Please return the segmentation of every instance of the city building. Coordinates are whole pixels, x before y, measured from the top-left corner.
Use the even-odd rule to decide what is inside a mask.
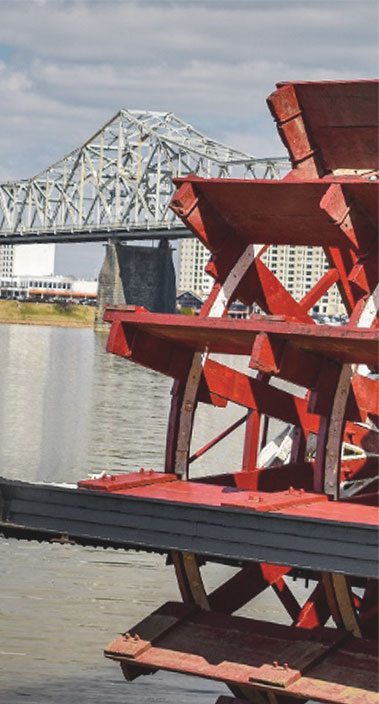
[[[55,244],[30,244],[26,245],[0,245],[0,277],[17,276],[50,276],[54,273],[55,255]]]
[[[198,239],[190,239],[182,240],[180,245],[178,274],[177,289],[191,291],[202,298],[209,294],[213,285],[213,280],[209,275],[205,273],[205,268],[210,256],[209,252]]]
[[[177,291],[177,295],[176,299],[177,305],[177,312],[182,313],[197,315],[202,307],[205,300],[205,295],[203,298],[191,291]],[[249,318],[253,310],[253,306],[247,306],[238,301],[232,303],[228,312],[228,317],[240,319],[244,319]]]
[[[198,295],[189,290],[182,291],[178,289],[176,299],[177,308],[178,312],[187,311],[198,312],[201,308],[203,304],[203,299]]]
[[[328,264],[321,248],[315,247],[284,245],[272,245],[262,256],[262,260],[281,282],[297,301],[301,300],[305,295],[320,279],[328,269]],[[205,273],[205,268],[210,256],[209,251],[196,239],[186,239],[181,242],[179,257],[178,288],[182,290],[189,290],[201,297],[208,296],[213,284],[213,279]],[[311,313],[332,316],[343,316],[346,312],[342,302],[336,285],[334,285],[313,308]]]
[[[61,276],[14,276],[8,277],[0,275],[0,298],[33,301],[56,301],[79,302],[87,302],[96,301],[97,297],[98,282],[97,279],[87,280]]]

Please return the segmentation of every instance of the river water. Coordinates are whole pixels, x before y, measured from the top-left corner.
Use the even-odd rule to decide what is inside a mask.
[[[166,601],[180,599],[172,567],[166,567],[164,557],[140,553],[11,540],[0,538],[1,582],[0,617],[0,704],[71,704],[78,702],[94,704],[214,704],[220,694],[227,693],[225,685],[161,672],[126,684],[117,663],[103,659],[102,651],[105,645]],[[124,472],[146,468],[163,469],[165,438],[172,380],[105,353],[106,336],[87,330],[20,325],[0,325],[0,475],[30,481],[75,482],[93,472]],[[201,407],[194,431],[194,448],[198,448],[244,413],[231,404],[227,409]],[[240,468],[241,429],[225,441],[198,462],[198,471],[217,472]],[[260,598],[244,610],[259,619],[286,620],[280,605],[274,594]],[[211,565],[205,569],[206,584],[211,588],[224,581],[233,570],[227,567]]]

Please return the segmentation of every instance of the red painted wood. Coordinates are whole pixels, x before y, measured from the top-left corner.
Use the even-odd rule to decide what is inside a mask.
[[[265,246],[255,258],[235,290],[233,298],[239,300],[247,305],[257,304],[265,313],[273,315],[286,313],[291,319],[310,324],[314,324],[313,320],[301,305],[296,301],[279,280],[261,260],[261,256],[268,246]],[[246,243],[242,243],[235,237],[224,245],[220,251],[212,255],[205,269],[207,273],[215,279],[217,283],[223,284],[232,267],[243,253],[246,247]],[[203,308],[209,312],[208,303]]]
[[[253,316],[247,320],[238,320],[211,318],[205,319],[178,315],[146,313],[130,313],[121,306],[107,309],[103,319],[109,322],[122,321],[126,335],[135,335],[136,329],[153,337],[133,343],[133,359],[143,359],[139,363],[149,364],[152,354],[150,346],[153,340],[156,345],[162,340],[167,343],[167,351],[169,343],[202,352],[207,348],[211,352],[249,355],[256,336],[259,332],[268,332],[273,338],[284,342],[288,341],[297,348],[326,356],[344,363],[364,363],[375,367],[377,363],[377,348],[379,337],[379,331],[372,329],[317,325],[297,324],[264,316]],[[107,351],[112,351],[111,340]],[[169,361],[166,373],[170,373]]]
[[[324,494],[318,494],[290,488],[281,492],[268,492],[242,489],[234,493],[228,504],[228,495],[225,491],[225,486],[192,481],[172,480],[171,477],[165,481],[166,475],[161,474],[160,479],[151,484],[112,489],[107,489],[115,494],[157,499],[162,500],[162,512],[165,502],[180,502],[185,504],[217,506],[235,505],[244,510],[248,509],[256,512],[269,511],[291,515],[306,516],[350,523],[365,523],[369,525],[378,525],[378,509],[370,506],[362,506],[346,502],[330,502]],[[241,476],[249,477],[251,473],[241,473]],[[108,486],[113,485],[113,480],[107,480]]]
[[[320,207],[320,203],[332,185],[330,181],[315,179],[291,181],[208,179],[199,179],[195,176],[184,179],[174,179],[174,184],[180,187],[172,202],[177,203],[183,199],[183,190],[191,183],[196,201],[194,208],[188,216],[181,216],[183,221],[203,242],[211,252],[218,251],[228,238],[238,238],[240,242],[262,244],[285,244],[350,248],[354,251],[359,250],[346,233],[332,223],[327,213]],[[341,192],[365,205],[374,222],[377,221],[378,193],[378,181],[365,181],[358,178],[347,181],[342,178],[334,177],[333,182],[341,187]],[[221,218],[223,224],[218,237],[216,233],[216,224]],[[178,214],[178,207],[174,205],[173,210]],[[217,221],[211,217],[217,212]],[[271,207],[275,201],[275,208]]]
[[[203,368],[203,375],[208,387],[212,392],[238,404],[257,411],[261,414],[268,415],[292,424],[296,426],[302,426],[316,433],[320,422],[318,417],[307,412],[307,402],[280,389],[265,384],[251,377],[212,360],[208,359]]]
[[[273,584],[273,589],[276,594],[286,610],[290,617],[295,620],[298,616],[300,612],[300,607],[296,599],[284,580],[281,577],[277,582]]]
[[[379,599],[379,595],[378,580],[369,579],[367,585],[366,589],[361,602],[359,612],[359,618],[363,637],[368,638],[377,639],[379,630],[379,615],[378,611]]]
[[[289,153],[295,171],[303,178],[321,176],[325,173],[325,168],[321,154],[311,132],[307,127],[294,84],[284,84],[267,98],[267,102],[270,110],[276,122],[279,134]]]
[[[368,640],[348,638],[343,631],[320,627],[311,641],[308,629],[296,628],[207,611],[191,610],[185,605],[168,603],[132,629],[131,633],[135,637],[137,633],[142,641],[151,645],[135,656],[135,642],[120,636],[104,650],[106,657],[139,665],[141,675],[148,669],[156,668],[200,676],[239,686],[258,687],[304,698],[313,698],[333,704],[372,704],[377,703],[375,650]]]
[[[279,88],[268,99],[269,107],[279,127],[279,131],[294,161],[306,158],[306,139],[317,155],[315,170],[321,177],[323,169],[327,172],[337,169],[353,169],[376,170],[378,166],[377,160],[378,142],[377,138],[378,124],[378,81],[362,81],[294,82],[276,84]],[[286,123],[291,123],[299,111],[303,119],[297,131],[282,131]]]
[[[355,479],[364,479],[378,475],[378,459],[376,455],[375,457],[367,457],[348,460],[343,460],[341,463],[341,481],[347,481]]]
[[[324,586],[322,581],[319,581],[301,609],[294,621],[293,625],[297,627],[306,628],[311,630],[319,627],[324,626],[330,616],[330,610],[325,591]]]
[[[214,611],[231,614],[239,609],[251,600],[271,586],[281,581],[283,576],[289,572],[291,568],[286,566],[271,565],[264,563],[253,563],[244,567],[226,582],[212,592],[208,597],[209,606]]]
[[[360,410],[370,414],[374,417],[379,415],[379,402],[378,383],[376,379],[371,378],[358,374],[354,374],[352,381],[352,394],[356,405]]]
[[[246,424],[242,462],[242,466],[241,468],[243,472],[251,472],[255,470],[257,463],[259,447],[261,416],[257,411],[251,410],[248,413]]]
[[[358,260],[357,254],[351,249],[344,249],[330,246],[324,248],[325,255],[330,267],[334,268],[338,271],[339,278],[337,282],[337,286],[343,303],[349,316],[354,309],[357,302],[355,293],[352,286],[351,282],[348,277],[354,266],[357,264]]]
[[[79,488],[104,492],[114,492],[121,489],[126,489],[134,487],[152,485],[158,483],[173,481],[177,479],[175,474],[160,473],[156,472],[152,469],[146,470],[142,468],[137,472],[133,472],[126,474],[109,474],[104,473],[100,478],[92,479],[80,480],[77,484]]]
[[[339,277],[338,271],[335,269],[329,269],[315,285],[308,292],[300,301],[300,305],[307,311],[311,309],[322,297],[329,289],[332,285],[338,281]]]
[[[322,204],[333,186],[339,189],[341,196],[349,200],[353,198],[364,207],[373,224],[377,223],[378,213],[378,182],[365,180],[358,178],[347,181],[336,176],[333,182],[316,179],[304,181],[289,181],[210,179],[187,178],[173,180],[176,185],[180,187],[174,199],[176,203],[183,197],[181,190],[191,183],[194,192],[198,197],[196,206],[189,216],[181,219],[200,237],[200,231],[195,230],[195,223],[201,227],[201,233],[205,232],[204,223],[208,224],[210,231],[209,237],[202,235],[203,241],[211,252],[220,251],[221,245],[225,246],[227,239],[225,225],[220,234],[220,243],[217,248],[214,244],[216,235],[213,231],[214,225],[210,213],[217,212],[230,229],[230,237],[239,238],[233,245],[236,254],[241,243],[306,245],[310,246],[341,247],[358,252],[362,247],[360,232],[358,243],[351,228],[346,232],[334,224]],[[363,244],[367,245],[366,237]],[[275,201],[275,208],[271,207]]]
[[[352,502],[345,502],[331,501],[324,503],[313,503],[308,506],[304,510],[300,507],[294,506],[282,509],[278,509],[278,513],[284,513],[287,515],[306,515],[310,517],[338,521],[347,521],[353,523],[359,523],[376,526],[379,524],[379,511],[377,507],[371,506],[361,506]]]
[[[277,374],[280,370],[280,362],[282,346],[265,332],[260,332],[256,337],[253,344],[250,363],[249,366],[265,374]]]
[[[301,462],[299,463],[292,463],[270,467],[257,468],[246,471],[213,475],[197,478],[196,481],[203,483],[237,488],[245,490],[274,492],[285,491],[291,486],[295,489],[302,488],[307,491],[311,491],[313,487],[313,463],[309,462]]]
[[[317,494],[310,492],[305,492],[304,489],[295,489],[290,486],[287,490],[278,492],[266,492],[268,493],[259,492],[249,493],[248,497],[244,496],[243,493],[234,492],[224,497],[221,501],[221,506],[232,506],[244,508],[247,505],[254,507],[254,510],[260,512],[267,512],[279,510],[282,511],[295,506],[305,505],[306,506],[313,505],[318,502],[327,503],[329,498],[324,494]]]
[[[345,427],[345,437],[346,441],[354,445],[355,444],[361,447],[368,452],[379,454],[379,432],[368,426],[363,426],[348,422]]]
[[[378,213],[375,207],[375,199],[371,200],[365,197],[367,192],[363,189],[349,189],[349,184],[335,183],[331,184],[320,202],[320,208],[326,212],[330,217],[335,227],[339,228],[349,239],[354,250],[359,251],[363,254],[370,250],[371,246],[377,239],[377,231]],[[373,262],[374,265],[377,272],[377,262]]]

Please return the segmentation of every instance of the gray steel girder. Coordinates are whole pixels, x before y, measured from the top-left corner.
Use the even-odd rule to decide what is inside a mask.
[[[62,535],[79,543],[124,548],[135,548],[163,553],[173,550],[197,553],[207,559],[228,562],[248,562],[261,561],[292,566],[303,569],[334,572],[363,577],[376,577],[378,570],[378,533],[375,526],[282,515],[271,513],[255,513],[235,508],[189,504],[121,495],[114,495],[51,485],[25,483],[0,478],[0,532],[7,536],[46,540]]]

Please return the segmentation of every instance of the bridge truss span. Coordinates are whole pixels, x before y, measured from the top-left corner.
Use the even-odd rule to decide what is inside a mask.
[[[210,139],[171,113],[122,109],[84,144],[33,178],[0,184],[0,244],[10,244],[39,242],[80,241],[169,238],[173,239],[191,235],[168,207],[173,194],[172,178],[192,174],[204,177],[221,178],[234,177],[250,179],[261,178],[279,178],[281,170],[288,170],[290,164],[286,158],[258,159]]]

